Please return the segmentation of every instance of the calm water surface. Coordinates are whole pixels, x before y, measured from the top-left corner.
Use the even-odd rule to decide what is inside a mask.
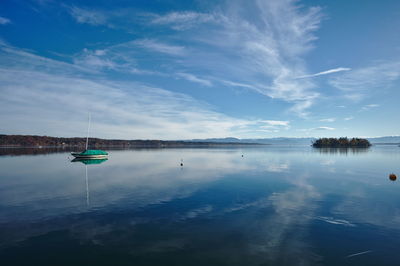
[[[82,162],[69,162],[67,153],[36,155],[0,156],[0,256],[2,265],[400,265],[400,180],[392,181],[387,177],[393,172],[400,176],[400,148],[396,146],[379,146],[364,150],[314,150],[309,147],[271,147],[261,148],[134,150],[110,151],[110,160],[97,164],[86,164]],[[182,158],[184,166],[179,166]]]

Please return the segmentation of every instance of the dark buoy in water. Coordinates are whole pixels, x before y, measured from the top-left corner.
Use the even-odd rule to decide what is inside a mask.
[[[183,159],[181,159],[181,161],[180,166],[183,167]]]
[[[397,177],[394,173],[393,173],[389,175],[389,179],[392,181],[396,181]]]
[[[244,157],[243,153],[241,156],[242,157]]]

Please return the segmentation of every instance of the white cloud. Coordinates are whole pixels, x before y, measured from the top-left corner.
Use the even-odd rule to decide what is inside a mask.
[[[292,103],[293,107],[288,110],[302,116],[307,116],[307,111],[318,97],[319,93],[315,91],[316,85],[310,79],[295,79],[307,73],[303,56],[312,49],[312,41],[316,39],[314,32],[318,29],[321,18],[321,9],[317,7],[305,8],[299,6],[293,1],[273,1],[256,1],[249,4],[257,11],[250,14],[243,12],[242,1],[229,1],[226,6],[222,6],[211,14],[203,14],[186,11],[180,12],[174,12],[151,20],[153,25],[169,25],[173,28],[176,24],[183,21],[191,26],[196,25],[196,31],[175,32],[171,39],[180,39],[191,44],[189,53],[179,61],[179,66],[201,71],[211,78],[227,85],[250,89],[265,96]],[[204,22],[207,22],[207,27],[203,26]]]
[[[75,56],[74,61],[75,64],[80,65],[84,67],[96,69],[108,68],[109,69],[114,69],[118,67],[118,64],[115,62],[110,58],[105,56],[107,51],[103,50],[98,50],[92,51],[85,48],[82,53],[81,53],[77,56]]]
[[[127,42],[121,43],[100,49],[96,49],[92,50],[85,48],[79,53],[75,54],[72,59],[75,65],[87,69],[98,72],[108,70],[110,70],[138,75],[145,75],[168,76],[168,74],[163,72],[146,69],[139,67],[137,57],[140,57],[140,53],[138,50],[138,45],[133,41],[129,41]]]
[[[69,8],[70,15],[78,22],[78,23],[94,25],[96,26],[101,25],[107,25],[108,23],[108,19],[107,15],[103,12],[90,9],[81,8],[74,6],[73,6]]]
[[[168,68],[163,64],[158,66],[165,68],[173,75],[173,72],[190,73],[195,76],[200,72],[211,80],[220,81],[226,85],[249,89],[271,98],[288,102],[293,104],[289,111],[305,117],[309,114],[308,110],[318,98],[319,94],[316,90],[316,85],[311,79],[295,79],[308,73],[303,56],[313,48],[312,42],[316,39],[315,32],[318,28],[322,17],[321,9],[317,7],[306,8],[291,0],[284,0],[258,1],[247,3],[249,9],[242,10],[243,1],[228,1],[225,5],[216,6],[212,12],[204,13],[189,11],[171,12],[163,15],[155,14],[142,15],[141,22],[144,26],[156,27],[167,26],[179,31],[167,34],[168,43],[149,38],[137,40],[130,43],[141,48],[168,55],[182,57],[168,63]],[[75,7],[69,9],[78,22],[96,25],[108,25],[111,19],[122,16],[126,20],[131,21],[130,13],[119,10],[110,10],[106,12]],[[110,67],[110,61],[90,57],[87,63],[106,67]],[[316,73],[320,75],[346,70],[346,68],[338,68]],[[151,60],[159,60],[156,55],[148,55],[146,64]],[[131,69],[140,70],[140,64]],[[258,10],[249,14],[246,10]],[[165,69],[158,69],[157,72],[165,72]],[[196,30],[190,31],[194,26]],[[147,23],[143,22],[147,17]]]
[[[185,30],[195,26],[200,23],[204,23],[216,20],[216,17],[211,14],[201,13],[189,11],[185,11],[183,12],[172,12],[161,16],[159,15],[153,15],[156,17],[150,21],[152,24],[161,25],[167,25],[171,27],[176,30]]]
[[[304,8],[295,1],[289,0],[254,1],[249,4],[249,9],[258,10],[250,14],[242,8],[243,2],[239,1],[230,1],[223,5],[217,6],[211,13],[202,13],[190,11],[173,12],[162,15],[148,14],[142,17],[142,25],[156,27],[167,26],[179,30],[167,35],[162,41],[149,38],[129,42],[133,46],[180,58],[168,62],[168,67],[164,64],[154,64],[164,69],[152,70],[165,73],[167,70],[171,76],[176,72],[187,73],[196,76],[199,71],[210,80],[218,81],[228,86],[249,89],[271,98],[288,102],[293,106],[287,110],[305,118],[309,114],[308,110],[318,98],[319,94],[316,90],[316,84],[310,79],[295,79],[308,73],[303,56],[313,48],[312,42],[316,39],[314,33],[318,29],[322,16],[321,9],[317,7]],[[105,12],[96,11],[73,7],[71,12],[78,22],[95,25],[104,24],[109,24],[108,20],[115,19],[117,16],[131,22],[131,13],[118,10],[112,10]],[[92,65],[103,65],[110,68],[110,61],[90,57],[88,63]],[[160,60],[156,55],[148,55],[145,63]],[[326,74],[345,70],[345,67],[321,72]],[[196,31],[181,31],[192,27],[196,27]],[[131,69],[141,70],[140,63]]]
[[[212,86],[212,85],[211,81],[204,79],[198,77],[192,74],[186,73],[177,73],[176,75],[180,78],[182,78],[192,82],[198,83],[205,86]]]
[[[332,127],[321,126],[319,127],[304,129],[297,129],[297,131],[303,132],[318,131],[331,131],[336,129]]]
[[[366,104],[368,105],[364,105],[361,109],[361,111],[365,111],[369,110],[373,108],[376,108],[380,106],[379,104]]]
[[[4,25],[9,24],[11,23],[10,19],[3,17],[0,16],[0,25]]]
[[[283,129],[287,131],[290,127],[290,122],[288,121],[270,120],[262,120],[258,122],[261,124],[257,126],[261,129],[254,129],[257,130],[260,132],[274,132],[276,133]]]
[[[332,122],[336,121],[336,118],[324,118],[326,119],[321,119],[318,121],[323,122]]]
[[[274,126],[289,126],[289,123],[291,122],[287,121],[271,120],[264,120],[261,122],[264,122],[269,125]]]
[[[217,80],[221,83],[229,86],[236,87],[246,88],[250,89],[254,89],[254,87],[248,84],[245,84],[237,82],[226,80]]]
[[[344,120],[347,121],[354,119],[354,117],[352,116],[348,116],[350,117],[345,117]]]
[[[321,127],[314,128],[314,130],[330,130],[328,131],[332,130],[335,130],[335,128],[323,126],[319,126]]]
[[[125,82],[109,79],[100,73],[97,77],[96,72],[84,72],[80,66],[60,62],[42,57],[2,44],[0,48],[0,92],[5,96],[0,99],[0,119],[7,128],[1,128],[1,132],[12,134],[32,134],[62,136],[79,136],[83,134],[86,122],[84,118],[89,111],[93,114],[93,134],[97,137],[130,139],[134,138],[155,139],[184,139],[234,136],[241,137],[252,136],[254,130],[266,124],[259,120],[239,119],[213,111],[211,106],[199,102],[191,97],[184,94],[172,92],[152,86],[147,86],[134,82]],[[268,122],[274,124],[278,122]]]
[[[319,76],[324,75],[340,72],[344,71],[348,71],[352,69],[351,68],[347,68],[339,67],[340,68],[331,69],[329,70],[316,73],[315,74],[305,75],[298,77],[299,78],[306,78]]]
[[[185,55],[186,52],[184,47],[182,46],[172,45],[164,43],[151,39],[143,39],[135,41],[133,43],[143,48],[161,53],[177,56],[180,56]]]
[[[389,88],[393,85],[393,82],[400,79],[400,62],[398,61],[379,63],[373,66],[366,67],[362,68],[354,69],[351,72],[345,73],[334,78],[330,79],[329,83],[334,87],[344,92],[344,97],[354,101],[359,101],[367,97],[371,97],[379,88],[379,91],[385,90]]]

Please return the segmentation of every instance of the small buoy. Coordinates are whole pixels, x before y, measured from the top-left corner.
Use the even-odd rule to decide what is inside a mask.
[[[397,177],[394,173],[393,173],[389,175],[389,179],[392,181],[396,181]]]
[[[182,168],[183,164],[183,159],[181,159],[180,167],[181,166]]]
[[[241,155],[241,157],[244,157],[244,155]]]

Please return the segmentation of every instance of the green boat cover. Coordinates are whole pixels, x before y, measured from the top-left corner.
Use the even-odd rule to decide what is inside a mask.
[[[79,155],[88,155],[86,156],[93,155],[108,155],[108,153],[102,150],[87,150],[85,151],[80,153]]]

